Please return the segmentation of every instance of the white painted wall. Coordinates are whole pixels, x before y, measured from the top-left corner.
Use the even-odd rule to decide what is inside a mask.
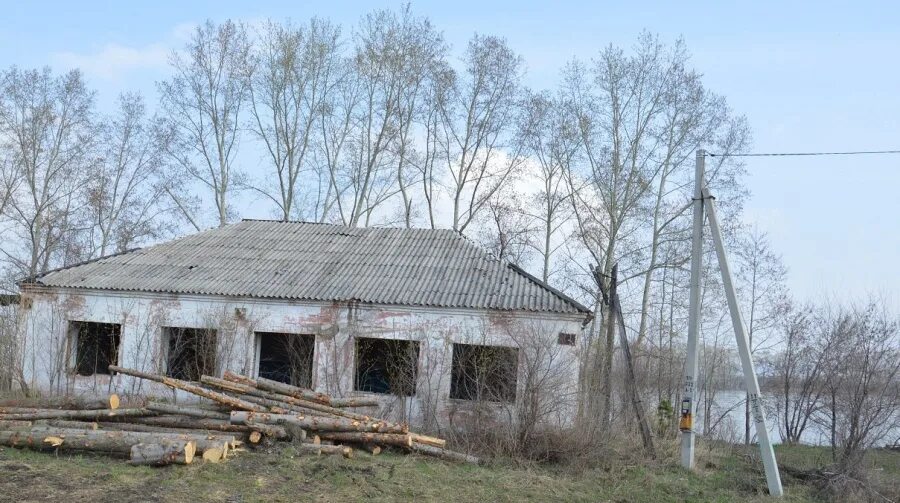
[[[474,406],[471,402],[449,399],[453,342],[519,347],[518,402],[522,400],[529,368],[541,369],[530,376],[543,376],[540,386],[546,387],[560,407],[545,420],[568,424],[574,414],[583,317],[560,314],[361,305],[204,296],[40,288],[30,286],[23,289],[24,306],[20,329],[22,375],[29,387],[56,393],[147,394],[185,399],[163,387],[124,376],[75,376],[69,363],[68,321],[89,321],[122,324],[119,365],[159,373],[164,356],[161,326],[217,328],[219,340],[218,374],[226,370],[256,376],[257,367],[256,331],[312,334],[316,335],[314,389],[337,396],[377,396],[382,404],[380,413],[399,420],[442,426],[464,422]],[[416,396],[407,398],[354,392],[354,335],[420,341]],[[517,408],[511,405],[496,405],[496,414],[514,421]],[[566,346],[556,343],[560,332],[577,333],[576,346]]]

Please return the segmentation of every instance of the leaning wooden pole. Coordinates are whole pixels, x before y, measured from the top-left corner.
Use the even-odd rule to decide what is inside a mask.
[[[612,268],[609,292],[610,321],[617,325],[621,345],[626,366],[626,381],[632,405],[638,424],[644,448],[652,458],[656,458],[656,452],[649,423],[640,397],[635,374],[634,364],[626,331],[620,300],[617,293],[617,283],[618,263]]]
[[[728,258],[725,250],[714,202],[708,190],[704,187],[703,196],[707,206],[707,215],[714,244],[735,334],[748,394],[751,413],[755,420],[756,430],[770,494],[779,497],[783,495],[782,485],[773,448],[769,438],[765,415],[760,402],[760,390],[752,358],[746,326],[740,311],[730,269]]]

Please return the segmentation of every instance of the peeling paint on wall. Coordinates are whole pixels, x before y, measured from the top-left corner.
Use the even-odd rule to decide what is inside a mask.
[[[557,345],[558,332],[581,333],[582,316],[499,312],[477,310],[378,306],[355,303],[283,302],[201,296],[124,293],[43,289],[29,294],[34,307],[26,313],[20,336],[23,342],[22,369],[30,386],[56,392],[105,394],[113,390],[123,394],[150,393],[178,399],[188,398],[164,388],[122,376],[77,376],[67,371],[65,359],[65,328],[71,319],[123,324],[118,364],[150,372],[162,372],[165,349],[160,327],[215,327],[220,334],[220,359],[216,368],[220,374],[226,370],[255,375],[258,366],[256,332],[315,334],[313,387],[336,396],[374,396],[354,391],[355,339],[361,337],[412,340],[421,342],[417,370],[416,396],[406,398],[374,394],[381,404],[380,414],[414,423],[463,424],[475,413],[470,402],[449,399],[453,343],[518,347],[524,356],[530,345],[543,344],[555,355],[547,361],[561,376],[554,392],[559,400],[571,400],[571,411],[559,420],[564,421],[573,414],[577,385],[579,346]],[[510,409],[516,404],[497,404],[495,413],[497,420],[510,421],[516,416]],[[520,366],[529,364],[522,355]],[[243,313],[237,320],[236,309]]]

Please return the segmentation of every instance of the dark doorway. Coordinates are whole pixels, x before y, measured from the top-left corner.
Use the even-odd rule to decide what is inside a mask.
[[[259,332],[257,336],[259,340],[259,357],[258,376],[303,388],[312,388],[313,384],[312,379],[313,372],[315,336],[307,334],[294,334]]]

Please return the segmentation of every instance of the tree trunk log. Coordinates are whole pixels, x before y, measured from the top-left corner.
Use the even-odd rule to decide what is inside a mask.
[[[99,422],[77,421],[54,419],[50,420],[40,420],[35,422],[35,426],[42,426],[46,425],[58,428],[67,429],[72,429],[95,430],[99,429]]]
[[[376,407],[380,405],[377,399],[369,398],[331,398],[330,404],[332,407],[343,408],[353,408],[372,407]]]
[[[13,407],[35,409],[56,409],[79,410],[100,409],[117,408],[119,407],[112,407],[110,401],[93,397],[85,396],[48,396],[50,397],[32,398],[13,398],[0,400],[0,409],[4,409],[8,407]]]
[[[360,432],[323,432],[318,433],[321,439],[339,442],[357,443],[371,443],[383,445],[390,445],[408,448],[413,446],[412,438],[407,434],[364,433]]]
[[[432,446],[414,442],[411,448],[414,452],[450,461],[474,464],[481,464],[481,460],[474,456]]]
[[[178,437],[179,436],[188,436],[192,438],[215,440],[219,440],[231,443],[237,439],[236,432],[221,432],[198,429],[182,429],[160,426],[156,426],[144,424],[118,422],[116,423],[99,423],[100,428],[106,431],[119,431],[141,433],[148,433],[161,434]],[[249,430],[240,433],[245,436],[253,431]]]
[[[310,390],[263,378],[252,379],[248,377],[226,372],[223,379],[233,382],[239,383],[262,390],[327,405],[330,404],[331,398],[326,394],[320,393]]]
[[[224,447],[226,449],[238,446],[242,443],[232,435],[221,435],[204,433],[158,432],[111,430],[86,430],[64,429],[49,427],[40,427],[36,426],[31,429],[31,434],[57,437],[62,438],[66,443],[70,440],[80,442],[116,440],[121,440],[122,444],[127,444],[128,448],[124,453],[130,454],[130,446],[142,442],[156,442],[161,439],[180,440],[190,440],[195,441],[198,454],[208,449]]]
[[[173,464],[191,464],[194,458],[196,450],[196,444],[192,441],[171,441],[161,440],[160,442],[144,443],[135,444],[131,447],[129,464],[136,465],[163,466]]]
[[[433,446],[439,448],[446,448],[446,440],[434,437],[427,436],[415,433],[409,432],[410,436],[412,437],[413,441],[417,443],[422,444]]]
[[[128,422],[138,424],[168,428],[173,428],[242,433],[249,433],[253,431],[258,431],[268,437],[280,440],[294,438],[287,430],[281,426],[255,423],[247,424],[233,424],[228,421],[179,416],[161,416],[157,417],[136,418]]]
[[[108,369],[122,374],[158,382],[174,389],[178,389],[237,409],[265,412],[264,407],[235,398],[221,393],[215,392],[188,382],[164,376],[111,365]]]
[[[33,425],[33,421],[17,420],[0,420],[0,430],[5,431],[18,431],[29,430]]]
[[[267,424],[293,425],[309,431],[358,432],[406,433],[401,427],[383,422],[368,422],[352,421],[341,418],[313,417],[279,414],[251,413],[243,411],[233,411],[231,415],[231,423],[236,424],[258,423]]]
[[[234,392],[229,392],[237,398],[259,405],[267,409],[267,412],[279,414],[298,414],[325,417],[342,417],[337,415],[296,405],[273,399],[258,396],[258,394],[268,393],[254,389],[250,389],[251,394],[245,394]]]
[[[340,445],[305,444],[301,444],[297,446],[300,451],[319,455],[325,454],[328,455],[341,455],[346,458],[352,458],[352,448]]]
[[[382,450],[381,446],[365,443],[357,444],[360,448],[370,453],[371,455],[376,456],[380,454]]]
[[[218,388],[238,395],[238,398],[268,408],[272,413],[283,414],[294,412],[310,415],[347,417],[347,414],[339,414],[331,411],[331,407],[312,402],[306,402],[299,399],[262,390],[240,383],[233,382],[208,376],[202,376],[201,380],[204,384]],[[340,411],[342,409],[334,409]]]
[[[88,438],[72,436],[71,440],[57,435],[51,435],[44,431],[29,431],[0,431],[0,445],[37,450],[53,450],[58,449],[66,451],[73,450],[102,452],[126,456],[130,454],[131,446],[136,442],[114,437]],[[96,432],[79,431],[84,434]]]
[[[182,438],[178,435],[151,433],[139,433],[115,431],[72,430],[53,428],[33,428],[29,431],[0,431],[0,444],[12,447],[22,447],[40,450],[47,450],[56,449],[65,450],[102,452],[130,456],[132,446],[141,443],[161,443],[179,441],[185,441],[197,442],[191,438]],[[212,441],[206,440],[207,445],[213,445]],[[224,443],[220,441],[218,447],[221,448]]]
[[[13,420],[65,419],[79,419],[100,420],[104,418],[119,417],[134,417],[155,415],[156,413],[147,409],[139,408],[133,409],[115,409],[79,410],[41,410],[28,413],[21,413],[0,415],[0,419]]]
[[[229,413],[184,406],[175,405],[151,401],[147,403],[145,407],[149,410],[163,414],[194,417],[195,418],[229,421]]]

